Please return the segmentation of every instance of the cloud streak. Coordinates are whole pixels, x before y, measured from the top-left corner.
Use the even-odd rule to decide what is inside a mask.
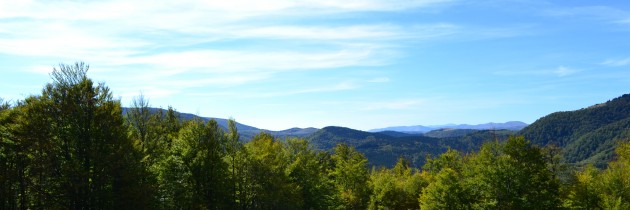
[[[202,1],[186,0],[173,3],[168,2],[111,0],[78,2],[66,1],[52,3],[47,1],[0,1],[0,54],[41,58],[58,62],[72,62],[80,60],[90,63],[96,69],[108,69],[91,71],[97,78],[104,78],[124,96],[135,95],[141,90],[149,97],[166,97],[195,88],[207,87],[226,88],[264,82],[270,85],[283,73],[301,71],[323,71],[333,69],[384,66],[394,62],[400,55],[401,42],[434,39],[453,35],[461,29],[457,26],[446,23],[422,24],[403,24],[375,21],[351,21],[341,24],[318,21],[323,16],[333,16],[353,14],[364,12],[390,12],[426,8],[450,3],[452,0],[413,0],[397,1],[375,0],[324,1],[306,0],[302,1],[276,0],[263,2],[250,0],[220,1]],[[292,91],[272,91],[267,94],[249,94],[259,97],[280,97],[293,95],[348,90],[361,87],[352,83],[342,83],[323,88],[299,87]],[[46,68],[47,63],[37,63],[22,69],[29,72],[48,73],[52,68]],[[387,77],[373,79],[370,83],[381,83],[390,81]],[[113,73],[127,75],[124,77],[112,77]],[[185,75],[197,75],[192,79]]]
[[[549,76],[564,77],[568,76],[573,75],[579,72],[579,70],[578,70],[564,66],[558,66],[557,68],[553,69],[540,70],[520,71],[499,71],[495,72],[496,75],[513,76]]]
[[[608,59],[602,62],[601,64],[607,66],[611,66],[616,67],[625,66],[629,64],[630,64],[630,57],[626,57],[628,58],[620,58]]]
[[[626,11],[621,9],[608,6],[583,6],[581,7],[568,7],[548,9],[543,12],[543,14],[550,16],[564,17],[569,16],[581,18],[585,18],[599,20],[603,20],[612,23],[625,24],[630,18],[630,13]]]

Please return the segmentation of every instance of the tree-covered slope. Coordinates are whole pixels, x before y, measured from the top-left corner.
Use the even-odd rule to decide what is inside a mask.
[[[401,156],[410,160],[412,165],[416,167],[421,167],[425,162],[427,156],[436,156],[445,152],[450,148],[462,151],[477,151],[484,142],[490,141],[495,139],[504,140],[513,132],[503,130],[497,131],[484,130],[472,132],[461,136],[446,138],[437,138],[419,135],[388,135],[384,133],[374,133],[356,130],[348,128],[331,126],[323,128],[309,136],[308,139],[312,145],[319,149],[325,150],[329,150],[339,144],[346,144],[355,148],[359,151],[365,154],[371,165],[376,166],[381,166],[392,167]]]
[[[346,144],[355,148],[366,156],[371,165],[391,167],[401,155],[412,161],[412,165],[421,166],[424,162],[425,156],[431,154],[439,154],[447,150],[439,147],[438,143],[439,139],[421,136],[398,137],[377,133],[373,133],[356,130],[348,128],[329,126],[321,129],[308,137],[312,145],[319,149],[325,150],[329,150],[339,144]]]
[[[466,135],[477,131],[479,130],[471,129],[456,129],[448,128],[444,128],[442,129],[434,130],[426,133],[423,135],[436,138],[438,138],[457,137]]]
[[[614,150],[619,140],[630,138],[630,94],[626,94],[622,96],[604,103],[574,111],[556,112],[541,118],[519,132],[519,134],[524,136],[535,144],[544,145],[553,144],[562,148],[564,153],[564,158],[567,162],[580,164],[591,163],[602,166],[611,159]]]

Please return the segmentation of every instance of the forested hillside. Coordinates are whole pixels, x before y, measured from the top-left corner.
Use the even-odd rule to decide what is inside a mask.
[[[425,162],[426,157],[439,155],[451,148],[463,151],[478,151],[484,142],[494,140],[503,141],[517,132],[509,130],[484,130],[462,129],[444,129],[434,130],[425,134],[413,134],[390,131],[384,131],[375,133],[362,131],[343,127],[331,126],[320,129],[312,128],[295,128],[278,131],[270,131],[235,122],[240,137],[240,141],[244,143],[251,141],[253,137],[262,132],[269,134],[282,141],[293,138],[303,138],[309,141],[315,149],[330,151],[337,144],[347,144],[354,147],[367,156],[369,166],[380,166],[391,167],[395,165],[399,157],[404,157],[409,160],[411,165],[415,167],[421,167]],[[149,114],[164,113],[171,111],[180,116],[182,120],[190,120],[199,119],[206,122],[214,119],[223,131],[228,131],[228,119],[200,117],[192,114],[182,113],[172,110],[146,107]],[[123,108],[123,115],[133,112],[133,108]]]
[[[512,136],[503,141],[493,140],[498,134],[493,131],[481,131],[452,139],[411,136],[392,137],[388,135],[363,132],[339,127],[328,127],[315,132],[310,140],[298,138],[280,139],[262,131],[246,142],[241,141],[236,122],[229,120],[225,130],[216,120],[184,119],[172,108],[152,111],[144,97],[136,97],[124,116],[120,101],[115,99],[106,84],[95,84],[87,76],[88,66],[82,63],[71,65],[62,65],[51,73],[52,83],[46,84],[41,93],[13,103],[0,102],[0,209],[566,209],[630,209],[630,142],[626,140],[616,148],[616,157],[604,170],[593,167],[574,168],[563,164],[556,147],[540,147],[523,137]],[[407,151],[429,148],[431,156],[418,168],[405,156]],[[391,167],[371,167],[366,156],[381,158],[397,158],[396,164]]]
[[[496,131],[484,130],[475,130],[464,135],[441,138],[437,138],[420,135],[414,135],[388,132],[384,133],[374,133],[361,131],[348,128],[331,126],[322,129],[307,137],[311,144],[316,148],[325,150],[329,150],[338,144],[346,144],[356,148],[360,152],[365,154],[371,166],[378,166],[393,167],[396,163],[399,157],[404,157],[410,161],[410,165],[416,167],[421,167],[425,162],[427,156],[436,156],[445,152],[450,148],[466,152],[479,150],[481,146],[484,142],[497,140],[498,141],[505,141],[512,132],[505,130]]]
[[[600,167],[605,167],[606,163],[612,159],[614,155],[614,150],[620,142],[630,138],[630,94],[626,94],[622,96],[604,103],[574,111],[557,112],[541,118],[527,127],[521,130],[519,134],[524,136],[532,142],[543,146],[548,145],[553,145],[563,148],[564,160],[570,163],[586,164],[591,163]]]

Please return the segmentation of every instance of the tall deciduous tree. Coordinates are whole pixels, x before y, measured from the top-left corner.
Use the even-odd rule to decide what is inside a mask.
[[[225,153],[225,137],[222,131],[218,126],[217,121],[211,120],[206,123],[198,119],[189,122],[181,129],[179,138],[175,141],[175,152],[169,161],[173,164],[169,169],[180,173],[173,176],[175,179],[171,181],[181,182],[181,186],[176,187],[174,190],[181,193],[192,192],[189,197],[184,197],[183,199],[191,199],[188,208],[215,209],[224,209],[229,205],[228,198],[229,193],[227,184],[228,172],[227,164],[223,160]],[[175,196],[171,199],[182,199]]]
[[[440,170],[435,176],[432,182],[425,188],[423,190],[422,194],[419,199],[421,209],[435,210],[442,209],[472,209],[472,203],[473,203],[467,188],[461,182],[462,177],[459,173],[452,169],[447,167]]]
[[[29,153],[25,173],[19,176],[28,176],[28,182],[23,189],[31,198],[20,199],[24,208],[52,208],[81,209],[116,208],[142,208],[146,206],[145,196],[138,192],[139,166],[136,152],[126,133],[126,128],[123,123],[120,101],[114,100],[108,88],[103,84],[95,85],[87,76],[88,66],[83,63],[76,63],[72,65],[61,65],[50,74],[54,82],[47,84],[40,96],[31,96],[19,105],[21,113],[18,118],[17,139]]]
[[[303,200],[303,204],[302,209],[329,209],[334,203],[332,197],[334,193],[334,187],[332,182],[328,178],[328,173],[329,168],[327,163],[329,160],[324,152],[314,150],[306,140],[302,139],[293,138],[287,140],[285,148],[287,157],[289,164],[286,169],[286,173],[292,183],[296,184],[299,190],[297,196]]]
[[[598,176],[598,186],[600,194],[602,197],[602,207],[605,209],[630,209],[630,142],[627,142],[620,144],[616,150],[617,155],[617,159],[609,163],[609,167]]]
[[[480,208],[501,209],[554,209],[560,206],[558,181],[550,170],[541,149],[533,145],[522,137],[511,137],[504,143],[488,143],[483,146],[479,154],[470,159],[466,164],[467,184],[471,189],[477,200],[475,205]]]
[[[567,197],[563,204],[565,208],[580,209],[601,209],[601,197],[600,192],[597,188],[597,180],[599,172],[594,166],[588,165],[581,171],[574,173],[574,179],[571,184]]]
[[[27,208],[26,203],[18,201],[26,199],[26,183],[24,179],[25,171],[27,157],[23,148],[23,142],[18,140],[15,135],[15,131],[16,119],[19,112],[7,105],[0,106],[0,209],[23,209]]]
[[[303,205],[303,201],[299,194],[299,186],[292,182],[286,172],[289,164],[284,151],[283,144],[267,133],[260,133],[245,145],[247,156],[247,177],[248,183],[244,190],[246,194],[247,199],[245,200],[247,209],[300,209]]]
[[[340,198],[341,202],[339,206],[344,209],[364,209],[367,207],[371,190],[368,184],[369,176],[367,168],[367,160],[364,155],[356,151],[354,148],[344,144],[339,144],[334,149],[334,153],[332,157],[334,167],[330,174],[334,180],[334,182],[338,192],[338,197]]]
[[[370,182],[373,189],[372,195],[370,197],[370,202],[369,209],[417,209],[419,205],[418,198],[421,194],[423,188],[428,184],[426,179],[414,169],[410,167],[409,161],[405,158],[401,156],[393,169],[387,169],[373,170],[370,176]]]

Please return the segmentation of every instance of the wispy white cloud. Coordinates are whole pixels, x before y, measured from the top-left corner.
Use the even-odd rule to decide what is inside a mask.
[[[362,110],[368,111],[381,110],[404,110],[416,108],[424,103],[424,101],[423,100],[413,99],[405,99],[403,100],[399,100],[380,102],[372,102],[363,104],[363,106]]]
[[[372,83],[383,83],[390,82],[391,80],[390,78],[386,77],[376,77],[378,78],[374,78],[367,80],[367,82]]]
[[[374,46],[357,46],[338,50],[318,51],[301,51],[297,50],[277,51],[271,50],[267,51],[247,50],[193,50],[189,51],[160,53],[152,55],[123,58],[119,59],[120,64],[142,64],[160,67],[189,69],[200,72],[207,73],[262,72],[274,72],[280,70],[318,69],[335,68],[351,66],[375,66],[387,64],[388,56],[385,51],[380,51]]]
[[[578,72],[577,70],[573,69],[563,66],[558,66],[555,71],[552,72],[557,76],[560,77],[568,76],[574,74]]]
[[[554,8],[545,10],[544,14],[550,16],[561,16],[559,17],[568,16],[572,16],[574,17],[591,19],[602,20],[612,23],[623,23],[630,19],[630,12],[621,9],[608,6],[583,6],[581,7],[566,7]]]
[[[564,66],[559,66],[553,69],[537,70],[524,70],[519,71],[513,70],[499,71],[495,72],[496,75],[513,76],[549,76],[564,77],[569,76],[575,74],[579,72],[579,70]]]
[[[328,93],[332,92],[345,91],[356,89],[361,85],[351,81],[343,81],[336,83],[323,85],[319,86],[307,87],[299,87],[296,89],[288,89],[279,91],[277,90],[269,91],[265,91],[249,92],[245,91],[233,92],[218,92],[196,93],[190,93],[187,95],[194,96],[200,96],[204,97],[213,96],[229,96],[235,98],[273,98],[281,96],[287,96],[309,94]]]
[[[314,87],[302,89],[284,91],[276,92],[271,92],[252,94],[248,94],[248,97],[261,98],[266,98],[282,96],[286,96],[302,94],[306,94],[325,93],[330,92],[345,91],[355,89],[360,86],[350,81],[341,82],[336,84],[326,86],[318,87]]]
[[[603,65],[609,66],[613,66],[617,67],[620,66],[625,66],[629,64],[630,64],[630,57],[626,57],[628,58],[614,58],[608,59],[600,63]]]
[[[356,44],[383,47],[389,45],[382,40],[402,39],[412,37],[431,37],[448,33],[452,26],[444,24],[409,27],[382,23],[353,25],[315,25],[260,24],[260,15],[264,18],[283,16],[299,19],[319,10],[346,12],[384,10],[399,10],[426,6],[443,2],[436,0],[423,0],[394,2],[378,0],[358,1],[294,1],[282,0],[261,2],[245,0],[231,1],[189,1],[174,3],[146,1],[113,1],[77,2],[67,1],[51,3],[46,1],[5,1],[0,4],[0,25],[3,33],[0,37],[0,53],[28,56],[52,56],[62,58],[82,59],[111,64],[150,63],[164,64],[166,60],[185,60],[193,66],[208,65],[212,67],[223,63],[226,57],[235,60],[232,55],[245,55],[253,59],[252,54],[260,53],[246,49],[241,52],[229,51],[202,51],[194,49],[177,52],[160,51],[169,48],[194,47],[199,44],[205,44],[227,39],[256,39],[260,38],[304,41],[329,40],[332,45],[339,49],[336,55],[312,54],[310,49],[293,50],[281,49],[270,55],[264,52],[260,54],[261,60],[266,60],[270,57],[289,57],[289,53],[304,57],[297,63],[309,58],[322,63],[339,63],[339,59],[351,53],[356,53],[355,57],[371,53],[364,50],[356,50]],[[299,13],[293,12],[297,8],[308,8],[309,12]],[[168,36],[177,36],[177,41],[170,40]],[[223,60],[211,59],[223,56]],[[241,16],[236,18],[229,17],[235,15]],[[228,61],[228,65],[236,62]],[[255,14],[256,18],[249,16]]]
[[[461,29],[456,25],[445,23],[402,25],[387,22],[355,21],[334,24],[315,21],[323,16],[367,12],[389,12],[430,7],[451,2],[453,0],[351,0],[347,1],[311,0],[298,1],[286,0],[261,1],[247,0],[221,1],[203,1],[187,0],[175,2],[135,1],[112,0],[104,1],[68,1],[54,2],[33,0],[35,1],[0,1],[0,54],[71,62],[77,60],[88,62],[95,68],[90,72],[117,88],[121,96],[136,95],[139,90],[152,97],[162,97],[179,93],[191,88],[204,87],[229,87],[270,80],[284,72],[324,70],[349,67],[383,66],[394,62],[399,56],[401,41],[430,39],[453,35]],[[268,97],[355,89],[361,86],[351,83],[340,83],[323,88],[311,87],[299,87],[292,91],[257,95]],[[23,69],[30,72],[49,73],[54,64],[37,64]],[[380,77],[368,82],[387,82],[390,78]],[[125,77],[114,77],[112,72],[124,73]],[[228,50],[224,47],[226,42],[235,43]],[[196,78],[183,78],[193,73]]]
[[[137,96],[141,93],[148,98],[154,99],[159,98],[165,98],[177,94],[181,93],[182,91],[181,89],[163,86],[147,85],[145,86],[130,86],[124,87],[126,86],[118,87],[117,90],[116,95],[128,100],[132,99],[132,98]]]
[[[176,2],[139,0],[135,1],[112,0],[110,1],[88,1],[84,2],[66,1],[57,2],[41,1],[4,1],[0,3],[0,18],[15,17],[21,17],[43,19],[72,20],[101,20],[124,19],[130,16],[141,18],[145,15],[150,14],[150,16],[163,15],[169,16],[174,13],[187,17],[191,17],[208,12],[227,14],[227,16],[215,16],[219,19],[241,19],[236,17],[246,18],[253,16],[276,15],[281,16],[288,15],[307,15],[320,12],[351,12],[374,11],[393,11],[424,7],[448,3],[454,0],[411,0],[399,1],[377,0],[349,0],[345,1],[325,0],[304,0],[300,1],[284,0],[261,1],[251,0],[211,1],[185,0]],[[205,21],[214,21],[210,19]]]
[[[251,38],[254,37],[278,39],[294,39],[317,40],[350,40],[373,39],[395,39],[405,35],[405,32],[399,27],[392,25],[352,25],[350,26],[338,26],[334,27],[314,26],[276,26],[252,28],[248,28],[240,30],[234,30],[234,35],[238,36]]]

